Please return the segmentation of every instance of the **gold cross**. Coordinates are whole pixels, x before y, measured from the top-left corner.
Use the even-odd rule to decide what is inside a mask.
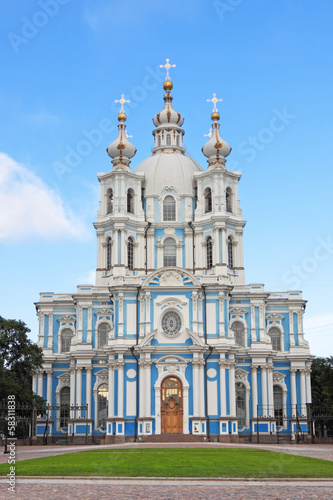
[[[169,70],[171,67],[175,68],[176,66],[175,64],[171,65],[169,62],[169,59],[166,59],[166,64],[164,65],[160,65],[160,68],[165,68],[167,71],[167,75],[165,79],[166,81],[169,80],[170,80],[169,71]]]
[[[213,112],[217,112],[218,110],[216,106],[216,104],[218,101],[222,102],[222,99],[217,99],[216,97],[216,93],[213,93],[213,98],[211,99],[207,99],[207,102],[213,102],[214,104]]]
[[[212,127],[211,129],[210,127],[209,132],[208,134],[204,134],[204,137],[212,137]]]
[[[133,138],[133,136],[132,135],[128,135],[126,132],[126,138]]]
[[[121,105],[120,113],[124,113],[124,106],[123,108],[124,103],[130,103],[130,100],[128,100],[124,99],[124,94],[121,94],[121,99],[117,100],[115,100],[115,103],[120,103]]]

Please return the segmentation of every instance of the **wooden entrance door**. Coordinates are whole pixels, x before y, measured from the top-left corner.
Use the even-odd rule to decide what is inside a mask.
[[[183,433],[183,408],[182,385],[181,381],[175,377],[168,377],[163,381],[161,389],[161,433]]]

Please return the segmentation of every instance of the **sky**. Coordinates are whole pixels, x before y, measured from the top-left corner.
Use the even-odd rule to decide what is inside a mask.
[[[206,159],[201,152],[211,125],[211,99],[214,92],[224,100],[217,105],[221,116],[221,135],[233,147],[226,168],[243,172],[239,187],[239,198],[245,221],[244,254],[247,283],[264,283],[267,291],[302,290],[307,303],[303,330],[315,356],[333,356],[333,282],[332,175],[333,4],[331,0],[174,0],[159,2],[155,0],[12,0],[0,6],[0,117],[0,316],[23,320],[31,330],[31,340],[37,340],[38,324],[34,306],[40,292],[75,293],[77,285],[93,283],[96,264],[96,238],[92,223],[96,220],[100,194],[97,173],[109,171],[111,164],[105,149],[115,139],[119,105],[114,102],[123,92],[131,102],[126,107],[128,132],[138,151],[131,164],[132,170],[151,153],[153,116],[162,109],[164,71],[158,67],[168,58],[177,67],[170,70],[173,83],[174,108],[184,116],[185,144],[188,154],[206,168]]]

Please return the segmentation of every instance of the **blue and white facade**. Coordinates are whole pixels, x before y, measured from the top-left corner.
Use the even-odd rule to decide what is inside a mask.
[[[129,164],[136,151],[127,136],[123,108],[119,115],[118,136],[106,150],[112,159],[112,169],[97,176],[101,187],[101,200],[95,224],[98,250],[95,285],[79,285],[75,294],[42,293],[36,306],[40,322],[39,344],[44,350],[44,368],[33,378],[34,390],[50,404],[88,405],[87,415],[70,414],[69,433],[79,436],[87,432],[80,417],[88,415],[88,434],[111,441],[117,436],[129,439],[164,433],[178,433],[238,440],[238,436],[292,434],[298,424],[306,432],[306,404],[311,402],[310,370],[311,356],[303,331],[304,300],[300,291],[267,292],[262,284],[246,284],[243,263],[243,230],[245,225],[238,199],[238,183],[242,174],[226,169],[226,158],[232,149],[219,132],[219,114],[214,103],[212,135],[202,149],[209,162],[206,170],[187,155],[183,145],[183,118],[172,106],[172,83],[168,78],[164,83],[164,107],[154,118],[154,146],[151,156],[131,170]],[[50,436],[60,436],[65,432],[63,421],[55,419],[50,425]]]

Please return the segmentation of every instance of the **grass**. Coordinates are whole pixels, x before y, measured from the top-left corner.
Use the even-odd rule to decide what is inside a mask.
[[[16,476],[69,476],[140,477],[192,477],[269,478],[333,478],[333,462],[317,459],[262,450],[234,449],[193,449],[186,449],[95,450],[21,461],[16,463]],[[0,475],[5,476],[8,472],[9,464],[0,464]]]

